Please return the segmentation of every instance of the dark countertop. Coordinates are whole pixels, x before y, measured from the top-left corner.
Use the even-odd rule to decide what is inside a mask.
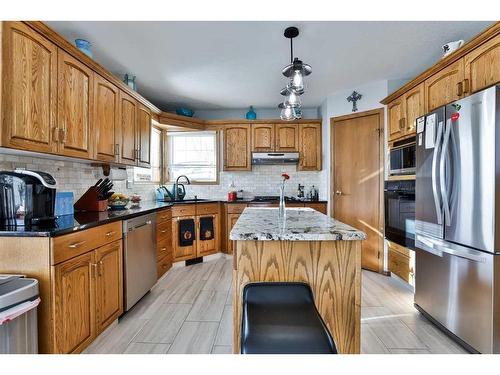
[[[129,219],[134,217],[153,212],[168,207],[179,204],[208,203],[249,203],[256,204],[277,203],[277,200],[269,201],[253,201],[253,198],[245,198],[232,202],[228,202],[225,200],[191,200],[173,203],[171,202],[147,201],[141,202],[140,207],[121,210],[110,210],[102,212],[76,212],[72,215],[63,215],[57,218],[54,223],[46,226],[33,226],[29,227],[21,226],[0,226],[0,237],[54,237],[106,224],[111,222]],[[314,201],[306,200],[302,201],[294,200],[287,200],[287,203],[298,203],[302,202],[307,203],[325,203],[328,201]]]
[[[87,229],[112,222],[129,219],[141,215],[153,212],[168,207],[172,206],[172,203],[168,203],[152,201],[142,202],[139,208],[131,208],[123,210],[110,210],[102,212],[76,212],[72,215],[63,215],[57,218],[56,221],[49,226],[34,226],[30,227],[20,226],[5,227],[0,226],[0,236],[19,237],[54,237],[81,230]]]

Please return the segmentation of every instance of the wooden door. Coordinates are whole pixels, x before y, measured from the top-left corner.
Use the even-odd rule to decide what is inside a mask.
[[[425,114],[424,105],[424,98],[425,88],[423,83],[411,90],[405,93],[403,100],[404,100],[404,109],[405,111],[403,123],[404,125],[404,131],[405,135],[409,134],[416,133],[416,119],[420,117]]]
[[[196,216],[184,216],[173,219],[172,232],[173,256],[173,261],[180,261],[195,258],[197,253],[197,243],[196,238],[198,229],[196,223]],[[195,222],[195,239],[192,245],[188,246],[180,246],[179,236],[180,230],[179,224],[181,219],[193,219]]]
[[[299,126],[299,164],[297,170],[302,171],[317,171],[321,170],[322,145],[321,140],[321,123],[301,123]]]
[[[246,124],[237,124],[233,125],[227,125],[224,129],[224,148],[223,152],[224,156],[224,170],[230,171],[251,170],[251,139],[250,126]]]
[[[275,131],[274,124],[251,124],[252,133],[251,137],[252,141],[252,151],[257,152],[270,152],[274,151],[275,147]]]
[[[121,137],[120,160],[121,163],[129,165],[136,165],[137,159],[137,104],[134,98],[120,90],[119,116]]]
[[[367,234],[367,239],[362,242],[362,267],[379,272],[383,272],[383,221],[382,217],[383,151],[383,140],[382,131],[384,126],[383,109],[380,109],[332,119],[332,156],[333,176],[331,198],[333,205],[333,217]]]
[[[53,153],[57,152],[57,140],[58,136],[56,127],[57,91],[57,47],[27,26],[19,22],[3,22],[3,51],[2,64],[3,68],[2,129],[2,146],[38,152]]]
[[[199,257],[208,255],[216,253],[219,251],[219,214],[213,214],[211,215],[202,215],[197,217],[197,256]],[[200,219],[204,217],[213,217],[214,235],[213,239],[209,240],[201,241],[201,228]]]
[[[92,156],[92,130],[93,108],[93,73],[91,69],[70,55],[59,49],[58,56],[58,117],[59,139],[59,153],[68,156],[86,158],[90,159]]]
[[[95,250],[95,258],[97,266],[96,299],[96,310],[97,332],[98,334],[102,332],[123,313],[123,280],[122,257],[122,241],[118,240]]]
[[[405,127],[403,122],[405,110],[404,107],[404,101],[402,97],[401,97],[388,104],[387,110],[388,112],[388,125],[389,131],[388,140],[391,141],[399,138],[403,136]]]
[[[95,310],[95,275],[94,252],[89,252],[61,263],[53,267],[54,302],[55,310],[54,318],[55,336],[55,353],[77,353],[82,351],[96,337]]]
[[[298,125],[294,124],[280,124],[275,124],[276,144],[275,151],[286,152],[294,152],[298,151]]]
[[[138,149],[139,147],[138,156],[138,166],[149,167],[151,162],[151,139],[152,117],[150,110],[145,106],[140,104],[138,107],[137,116],[137,131]]]
[[[439,107],[464,97],[464,89],[463,85],[464,73],[464,60],[461,59],[446,67],[429,78],[425,82],[425,98],[426,106],[425,110],[429,112]]]
[[[240,216],[240,214],[234,213],[230,213],[228,214],[227,215],[227,222],[226,220],[227,228],[227,253],[229,254],[233,254],[234,245],[234,241],[229,239],[229,235],[233,227],[236,223]]]
[[[118,162],[120,151],[120,139],[119,108],[119,89],[108,81],[97,74],[94,74],[94,142],[94,159],[111,162]]]
[[[464,94],[469,95],[482,89],[500,82],[500,35],[497,36],[473,50],[464,57],[464,68],[465,72],[464,87]]]

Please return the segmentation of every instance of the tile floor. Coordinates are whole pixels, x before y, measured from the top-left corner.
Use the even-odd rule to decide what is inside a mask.
[[[232,295],[231,291],[232,260],[228,258],[221,258],[192,266],[174,268],[135,306],[88,347],[85,353],[200,353],[226,354],[231,353],[232,337]],[[413,297],[412,292],[402,281],[363,270],[362,287],[362,318],[361,335],[362,353],[465,353],[465,351],[432,325],[415,310],[412,303]]]

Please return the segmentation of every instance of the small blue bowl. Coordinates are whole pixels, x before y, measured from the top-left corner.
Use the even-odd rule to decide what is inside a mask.
[[[183,116],[192,117],[194,115],[194,111],[190,109],[181,107],[176,109],[176,114],[179,115]]]

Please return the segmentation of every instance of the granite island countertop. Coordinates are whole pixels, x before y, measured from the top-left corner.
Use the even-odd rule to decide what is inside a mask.
[[[246,208],[241,215],[231,231],[230,236],[230,240],[254,240],[271,241],[275,240],[290,241],[321,241],[344,240],[366,240],[366,234],[350,226],[310,208],[286,208],[286,218],[284,222],[279,219],[278,208]]]

